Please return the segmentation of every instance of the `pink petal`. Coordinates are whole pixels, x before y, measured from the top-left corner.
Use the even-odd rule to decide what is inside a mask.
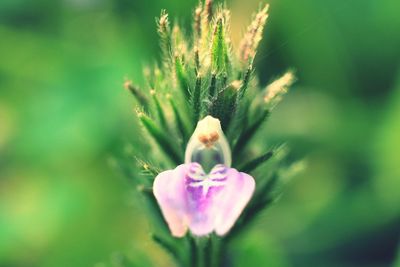
[[[189,171],[186,176],[186,184],[188,207],[189,227],[193,235],[202,236],[209,234],[214,231],[215,226],[213,213],[214,205],[214,198],[223,188],[223,186],[207,186],[207,182],[210,178],[205,174],[201,166],[196,163],[192,163]]]
[[[215,219],[215,232],[219,235],[225,235],[232,227],[253,195],[255,188],[255,181],[250,175],[240,172],[233,168],[229,168],[227,172],[227,180],[226,185],[221,193],[216,196],[214,203],[213,215]]]
[[[238,172],[236,169],[226,167],[223,165],[217,165],[211,170],[210,174],[205,174],[201,166],[197,163],[192,163],[179,166],[173,170],[166,171],[159,174],[154,181],[153,190],[156,198],[173,236],[180,237],[184,236],[188,227],[194,235],[201,236],[209,234],[214,231],[219,235],[224,235],[230,230],[246,205],[249,201],[255,189],[255,183],[253,178],[247,174]]]
[[[153,192],[161,209],[163,215],[173,236],[178,237],[182,237],[186,234],[188,225],[186,194],[184,179],[189,167],[189,164],[183,164],[172,170],[165,171],[161,173],[155,178],[153,186]]]

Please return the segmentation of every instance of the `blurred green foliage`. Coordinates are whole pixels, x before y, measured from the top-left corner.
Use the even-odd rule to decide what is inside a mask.
[[[183,24],[187,24],[197,1],[73,0],[44,1],[4,0],[0,2],[0,266],[109,266],[122,253],[140,266],[170,266],[170,260],[150,239],[148,222],[132,184],[112,168],[112,158],[133,147],[143,146],[132,110],[132,98],[121,88],[125,76],[141,84],[143,65],[152,64],[157,58],[159,48],[154,20],[161,8],[166,8],[172,17],[180,17]],[[281,200],[255,222],[248,236],[243,237],[234,248],[237,263],[241,266],[345,266],[396,266],[400,233],[400,171],[399,162],[400,140],[400,21],[398,0],[317,1],[270,0],[270,16],[256,65],[261,82],[267,83],[266,77],[277,76],[291,66],[297,70],[298,82],[268,122],[269,136],[257,136],[262,140],[289,140],[293,158],[304,158],[307,168],[287,185],[286,191]],[[237,41],[249,21],[249,14],[258,7],[258,0],[244,1],[232,0],[227,2],[232,11],[233,42]]]

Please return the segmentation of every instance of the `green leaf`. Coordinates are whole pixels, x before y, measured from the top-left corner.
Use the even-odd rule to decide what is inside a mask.
[[[188,99],[190,98],[190,89],[187,74],[182,61],[177,55],[175,58],[175,71],[178,82],[181,89],[185,97]]]
[[[170,104],[172,108],[174,114],[176,125],[177,128],[183,140],[182,139],[184,147],[185,146],[187,141],[188,141],[189,135],[189,133],[178,108],[177,107],[175,102],[172,96],[168,96]]]
[[[151,188],[147,188],[144,186],[140,186],[140,185],[136,187],[139,193],[140,192],[148,211],[154,225],[154,228],[158,231],[169,235],[170,233],[167,223],[165,221],[161,211],[153,193]]]
[[[171,31],[170,24],[166,10],[161,10],[160,18],[157,18],[156,21],[160,38],[160,43],[162,52],[163,60],[166,64],[164,65],[168,66],[171,61],[172,46],[171,35]]]
[[[234,147],[233,151],[233,155],[239,155],[239,154],[252,138],[260,128],[267,118],[271,112],[267,109],[263,110],[261,116],[241,133]]]
[[[172,140],[165,131],[162,131],[153,120],[143,113],[138,113],[138,116],[143,125],[158,144],[162,149],[167,156],[177,165],[182,164],[183,160],[182,156],[177,152],[171,141],[173,141]]]
[[[215,73],[214,73],[212,74],[211,75],[211,80],[209,88],[209,97],[212,98],[214,97],[216,89],[216,86],[217,78]]]
[[[160,103],[156,93],[155,90],[151,90],[150,93],[152,97],[156,110],[161,126],[165,129],[163,130],[168,130],[168,127],[167,122],[165,117],[165,113]]]
[[[140,90],[140,88],[134,85],[133,85],[132,81],[128,80],[124,83],[124,88],[130,91],[130,92],[135,98],[138,102],[141,107],[147,112],[149,109],[149,103],[148,99],[144,93]]]
[[[155,178],[161,171],[161,169],[156,167],[152,164],[143,160],[136,158],[137,161],[139,166],[140,166],[142,173],[140,174],[144,175],[149,176],[153,178]]]
[[[237,106],[238,89],[240,88],[240,81],[233,81],[231,84],[219,92],[216,97],[211,100],[211,104],[209,109],[209,113],[214,117],[218,118],[221,122],[221,124],[223,131],[227,131],[233,116],[235,115]]]
[[[193,113],[193,122],[196,123],[199,119],[202,106],[201,99],[200,100],[201,94],[201,78],[199,75],[196,79],[196,83],[193,93],[192,91],[192,96],[191,100]]]
[[[260,156],[246,163],[241,167],[238,169],[241,170],[243,172],[248,173],[252,172],[254,170],[262,164],[269,160],[274,154],[274,152],[275,151],[271,150]]]
[[[259,188],[247,207],[239,218],[237,222],[227,237],[228,240],[232,239],[232,238],[237,236],[247,228],[254,220],[260,212],[264,210],[271,204],[275,201],[277,197],[272,194],[272,192],[278,180],[278,175],[274,174],[268,182],[264,184],[261,188]]]
[[[180,255],[176,247],[170,241],[166,239],[161,236],[157,235],[153,233],[152,235],[151,233],[151,238],[158,244],[168,252],[173,258],[179,262],[180,260]]]
[[[240,100],[245,96],[251,76],[253,69],[251,64],[250,64],[247,70],[244,75],[241,88],[240,87],[239,94],[239,100]]]
[[[114,253],[111,258],[111,262],[113,267],[135,267],[139,266],[129,260],[126,256],[121,253]]]
[[[224,26],[223,18],[222,17],[218,19],[218,20],[215,27],[213,38],[211,53],[212,71],[218,74],[222,73],[226,73],[227,71],[228,66],[227,65],[229,61],[227,46],[225,39]]]

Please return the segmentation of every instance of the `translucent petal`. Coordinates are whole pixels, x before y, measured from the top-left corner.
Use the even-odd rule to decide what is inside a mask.
[[[205,118],[199,121],[194,132],[191,137],[187,145],[185,153],[185,163],[196,162],[200,163],[204,169],[206,167],[205,165],[207,160],[211,158],[211,161],[213,161],[212,167],[218,164],[223,164],[229,167],[231,164],[231,153],[229,145],[223,132],[221,128],[220,121],[212,116],[206,116]]]

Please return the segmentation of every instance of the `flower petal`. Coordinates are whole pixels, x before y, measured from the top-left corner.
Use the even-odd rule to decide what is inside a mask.
[[[182,237],[186,234],[188,225],[186,193],[185,182],[185,176],[189,168],[189,164],[181,164],[173,170],[168,170],[161,173],[155,178],[153,186],[153,192],[161,209],[163,215],[173,236],[178,237]]]
[[[224,235],[230,230],[253,195],[255,187],[255,181],[250,175],[239,172],[235,169],[227,167],[221,164],[215,166],[208,175],[205,175],[200,165],[196,163],[192,163],[191,171],[187,174],[186,179],[188,199],[188,206],[189,228],[194,235],[203,236],[215,231],[219,235]]]
[[[243,172],[239,172],[233,168],[229,168],[226,175],[227,179],[224,189],[215,198],[213,202],[214,207],[213,211],[215,220],[215,232],[221,236],[226,234],[232,227],[253,195],[255,188],[255,182],[253,177]]]
[[[223,184],[217,183],[211,179],[205,174],[201,165],[197,163],[191,163],[189,171],[186,176],[186,184],[188,207],[189,227],[192,233],[197,236],[203,236],[209,234],[214,231],[215,225],[215,219],[213,215],[215,195],[218,195],[223,188]]]
[[[185,235],[189,226],[191,233],[197,236],[203,236],[211,233],[214,231],[219,235],[225,235],[232,227],[251,198],[255,188],[255,184],[254,180],[250,175],[239,172],[235,169],[227,167],[221,164],[215,166],[208,175],[205,173],[201,165],[197,163],[179,165],[179,166],[173,170],[166,171],[159,174],[155,179],[153,186],[154,194],[158,202],[164,217],[167,222],[173,236],[177,237],[181,237]]]

